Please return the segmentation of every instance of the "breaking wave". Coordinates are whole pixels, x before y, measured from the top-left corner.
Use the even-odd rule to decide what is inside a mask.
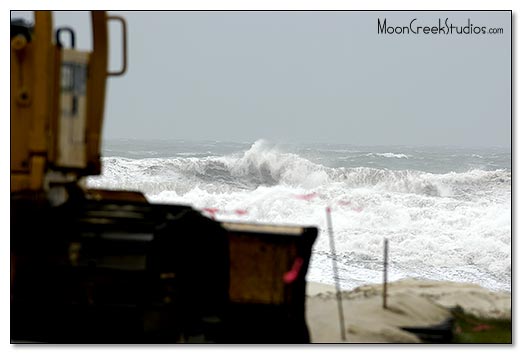
[[[293,153],[282,152],[276,145],[260,140],[255,143],[244,153],[224,156],[129,159],[118,157],[108,157],[103,159],[103,177],[90,179],[93,186],[98,184],[115,188],[135,188],[150,194],[156,194],[163,191],[172,190],[179,192],[187,191],[196,186],[202,189],[228,191],[243,189],[251,190],[263,186],[273,186],[280,185],[310,189],[336,183],[343,183],[345,188],[355,188],[368,187],[390,192],[410,193],[446,197],[464,194],[479,190],[485,190],[504,185],[511,186],[511,172],[504,170],[487,171],[479,170],[472,170],[462,173],[451,172],[444,174],[436,174],[413,170],[396,170],[365,167],[327,167],[313,162]]]
[[[383,238],[387,237],[391,244],[391,280],[414,276],[435,279],[474,282],[492,289],[511,290],[511,171],[507,169],[484,170],[475,168],[464,172],[433,173],[412,169],[399,169],[352,166],[333,167],[305,157],[260,139],[245,151],[218,156],[202,156],[196,152],[190,156],[174,154],[167,158],[151,157],[137,159],[118,157],[104,157],[102,176],[88,178],[88,187],[140,190],[153,202],[189,204],[198,209],[216,208],[221,211],[215,216],[221,220],[235,220],[255,222],[314,225],[320,228],[320,236],[315,245],[308,280],[328,283],[332,281],[331,257],[327,240],[324,209],[326,205],[333,206],[333,217],[343,288],[349,288],[370,282],[380,282],[380,262]],[[240,209],[248,212],[235,215],[232,211]],[[405,158],[392,156],[392,160]],[[335,158],[342,159],[342,152]]]

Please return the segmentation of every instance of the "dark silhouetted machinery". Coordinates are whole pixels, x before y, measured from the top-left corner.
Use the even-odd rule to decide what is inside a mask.
[[[305,318],[305,278],[317,229],[313,227],[283,226],[240,223],[222,223],[208,218],[189,206],[152,204],[139,192],[87,189],[83,180],[86,176],[101,174],[100,143],[107,76],[123,75],[127,68],[126,24],[123,18],[100,11],[92,12],[92,52],[75,50],[75,30],[67,26],[53,31],[52,12],[36,11],[33,24],[14,19],[11,25],[11,342],[90,343],[181,343],[185,342],[242,343],[298,343],[310,341]],[[123,65],[120,71],[108,72],[108,21],[120,21],[123,31]]]

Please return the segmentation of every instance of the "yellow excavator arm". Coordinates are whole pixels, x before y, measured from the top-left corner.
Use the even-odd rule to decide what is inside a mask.
[[[75,48],[75,31],[68,27],[59,28],[53,33],[52,13],[47,11],[35,11],[34,26],[16,26],[11,36],[11,191],[44,190],[54,183],[75,182],[82,176],[101,174],[100,155],[100,140],[103,121],[106,85],[107,77],[125,74],[127,66],[126,43],[126,24],[123,18],[116,16],[109,16],[103,11],[93,11],[91,15],[93,51],[80,51]],[[112,20],[120,21],[123,27],[123,64],[120,71],[112,73],[108,71],[108,22]],[[63,42],[66,32],[70,40],[69,47],[65,46]]]

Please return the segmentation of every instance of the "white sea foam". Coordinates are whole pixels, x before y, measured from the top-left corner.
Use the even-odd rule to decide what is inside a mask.
[[[408,156],[404,154],[400,154],[388,152],[386,153],[369,153],[365,155],[368,156],[372,157],[376,156],[378,157],[395,158],[403,158],[408,159]]]
[[[256,222],[310,225],[319,227],[320,235],[315,245],[309,276],[310,280],[332,283],[331,256],[325,232],[325,206],[331,206],[343,288],[350,288],[368,282],[380,282],[381,276],[382,243],[385,237],[390,240],[391,280],[414,276],[440,280],[470,281],[494,289],[511,290],[511,172],[501,169],[492,171],[476,170],[459,173],[454,172],[439,174],[410,170],[396,170],[361,167],[329,167],[312,162],[296,154],[283,152],[276,146],[265,141],[257,141],[247,152],[221,156],[130,159],[115,157],[103,158],[103,176],[88,179],[88,185],[94,187],[142,190],[151,202],[189,204],[198,209],[213,207],[221,210],[216,214],[217,220],[239,220]],[[246,214],[233,212],[237,210],[246,210]]]

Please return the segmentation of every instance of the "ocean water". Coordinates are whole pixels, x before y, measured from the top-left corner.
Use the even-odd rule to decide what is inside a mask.
[[[88,187],[139,190],[152,202],[189,204],[218,220],[318,226],[320,233],[314,247],[308,280],[329,284],[334,283],[326,221],[326,208],[331,207],[341,287],[347,290],[363,284],[382,282],[383,239],[389,239],[389,280],[396,280],[409,277],[476,283],[492,290],[511,291],[511,151],[505,148],[480,148],[384,146],[367,147],[338,144],[277,144],[262,140],[240,143],[219,142],[114,140],[103,142],[102,175],[87,178]],[[217,209],[210,215],[205,209]]]

